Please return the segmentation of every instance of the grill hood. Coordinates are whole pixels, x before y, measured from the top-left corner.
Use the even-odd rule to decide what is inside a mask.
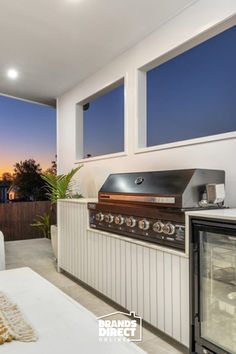
[[[136,203],[138,204],[143,203],[151,205],[155,204],[160,207],[191,208],[199,207],[199,202],[205,189],[205,185],[211,183],[225,183],[225,172],[221,170],[197,169],[185,169],[183,170],[175,170],[148,172],[142,172],[113,174],[109,175],[99,192],[99,201],[105,203]]]

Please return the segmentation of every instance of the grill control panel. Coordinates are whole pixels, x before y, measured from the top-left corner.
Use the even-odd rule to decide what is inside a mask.
[[[95,210],[89,207],[89,223],[91,228],[119,234],[146,241],[163,245],[174,248],[181,249],[185,249],[185,227],[184,223],[177,223],[170,220],[154,218],[140,217],[122,214],[115,214],[108,212]]]

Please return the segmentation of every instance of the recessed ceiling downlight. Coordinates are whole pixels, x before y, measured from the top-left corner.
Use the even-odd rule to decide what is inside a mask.
[[[18,77],[18,73],[17,70],[13,69],[9,69],[7,72],[7,76],[11,79],[16,79]]]
[[[83,1],[84,0],[67,0],[67,2],[74,3],[79,3]]]

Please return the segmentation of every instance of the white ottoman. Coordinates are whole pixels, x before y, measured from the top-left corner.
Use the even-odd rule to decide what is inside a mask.
[[[146,354],[140,348],[132,343],[120,342],[100,342],[98,334],[98,323],[94,314],[90,312],[74,300],[43,278],[29,268],[17,268],[19,269],[6,270],[0,272],[0,289],[8,294],[11,299],[18,304],[24,315],[28,321],[33,327],[38,335],[38,341],[29,343],[15,341],[2,345],[0,351],[1,354]]]
[[[5,254],[4,241],[4,237],[2,232],[0,230],[0,271],[5,269]]]

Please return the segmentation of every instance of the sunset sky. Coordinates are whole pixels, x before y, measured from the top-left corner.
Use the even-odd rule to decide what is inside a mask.
[[[13,172],[13,165],[19,161],[31,158],[35,159],[41,166],[44,169],[48,168],[51,164],[51,160],[55,159],[56,149],[56,109],[45,106],[14,99],[0,95],[0,178],[3,172]]]

